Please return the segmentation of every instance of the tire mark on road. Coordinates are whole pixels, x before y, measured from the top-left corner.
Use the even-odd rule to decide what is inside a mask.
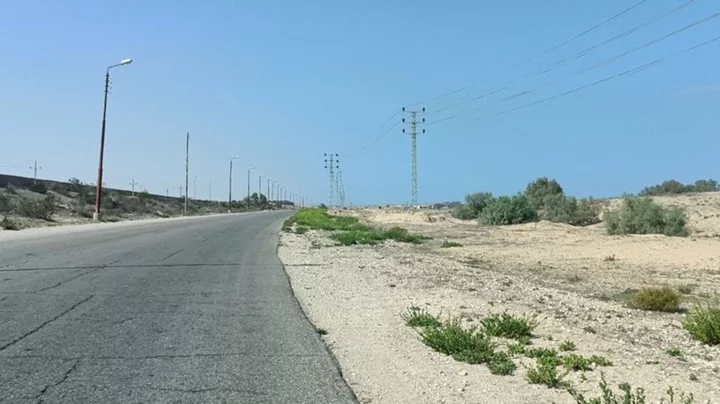
[[[182,248],[170,254],[162,259],[161,262],[163,262],[176,255],[184,251],[184,248]]]

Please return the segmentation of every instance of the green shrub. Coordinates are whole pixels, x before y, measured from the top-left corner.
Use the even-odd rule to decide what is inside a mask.
[[[537,212],[530,204],[527,198],[522,195],[516,195],[511,197],[503,196],[496,199],[489,203],[480,215],[480,219],[483,224],[492,225],[507,225],[527,223],[537,220],[538,216]]]
[[[432,315],[427,311],[418,307],[412,306],[406,312],[401,315],[407,326],[414,327],[438,327],[442,325],[442,324],[438,318]]]
[[[582,199],[579,201],[573,197],[566,197],[560,193],[546,198],[542,212],[540,212],[540,217],[545,220],[560,223],[564,223],[576,226],[586,226],[601,222],[599,217],[601,209],[600,205],[591,199]]]
[[[466,329],[462,327],[459,320],[455,319],[438,327],[426,327],[420,330],[420,334],[422,341],[431,348],[437,351],[451,356],[458,361],[474,364],[486,363],[492,360],[495,356],[495,346],[489,337],[480,332],[475,328]]]
[[[4,218],[0,221],[0,228],[4,229],[5,230],[10,230],[14,231],[22,229],[21,228],[21,226],[16,222],[6,217],[2,217]]]
[[[460,205],[455,207],[452,211],[452,217],[462,220],[469,220],[476,219],[478,216],[477,212],[476,212],[466,205]]]
[[[567,390],[575,400],[577,404],[645,404],[647,399],[643,388],[638,388],[633,390],[631,385],[627,383],[622,383],[618,386],[621,393],[615,393],[609,387],[605,379],[604,374],[601,374],[601,380],[599,384],[602,395],[596,398],[588,399],[573,389],[569,388]],[[694,403],[694,398],[693,394],[680,393],[678,396],[671,386],[666,393],[668,401],[663,398],[660,401],[661,404],[666,403],[690,404]],[[679,399],[679,401],[674,400]]]
[[[300,225],[298,225],[297,227],[296,225],[295,232],[297,234],[305,234],[309,229],[309,227]]]
[[[669,236],[688,236],[688,231],[686,226],[687,218],[685,213],[682,209],[664,207],[647,198],[628,197],[624,199],[622,205],[619,210],[606,212],[604,218],[606,230],[610,235],[623,234],[663,234]]]
[[[492,357],[488,363],[488,367],[491,373],[497,375],[512,375],[517,367],[507,354],[503,352],[496,352]]]
[[[550,388],[564,388],[568,387],[568,383],[562,380],[562,376],[558,375],[556,367],[551,364],[540,364],[536,367],[528,369],[526,377],[529,383],[534,384],[543,384]]]
[[[420,244],[426,237],[410,234],[406,229],[395,227],[388,230],[352,230],[331,234],[331,238],[346,246],[360,244],[374,245],[382,241],[390,239],[399,242],[403,242],[416,244]]]
[[[464,205],[457,206],[453,209],[452,214],[453,217],[463,220],[469,220],[478,218],[481,213],[494,199],[491,193],[487,192],[480,192],[466,195]]]
[[[576,350],[576,346],[574,342],[569,340],[566,340],[561,343],[558,348],[561,351],[567,352]]]
[[[487,335],[516,339],[522,337],[530,337],[537,324],[535,320],[503,313],[499,315],[495,315],[482,319],[481,322]]]
[[[704,306],[700,305],[696,306],[689,314],[684,324],[685,329],[696,339],[705,344],[712,345],[716,345],[720,344],[720,304],[717,300]]]
[[[9,212],[13,210],[13,206],[11,200],[5,195],[4,194],[0,194],[0,212]]]
[[[55,202],[55,198],[51,195],[47,195],[45,198],[38,200],[25,199],[21,200],[17,207],[17,212],[22,216],[26,217],[46,220],[48,221],[52,219],[52,215],[56,213],[57,209]]]
[[[629,299],[628,304],[632,308],[652,311],[673,312],[677,312],[679,309],[679,301],[680,295],[675,291],[667,287],[661,288],[646,288],[641,290],[635,294]]]
[[[562,188],[556,180],[542,177],[528,184],[524,193],[531,205],[536,210],[542,210],[549,201],[559,196],[562,197],[564,193]]]

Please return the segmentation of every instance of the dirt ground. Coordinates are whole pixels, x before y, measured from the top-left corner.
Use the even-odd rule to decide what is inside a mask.
[[[324,338],[337,357],[346,378],[363,403],[575,403],[567,392],[530,384],[524,379],[531,360],[517,359],[518,368],[513,376],[494,376],[485,366],[460,363],[423,345],[415,331],[405,326],[400,314],[413,304],[446,318],[460,316],[468,326],[489,314],[507,312],[520,315],[537,315],[541,320],[533,343],[534,347],[557,347],[560,341],[570,340],[576,343],[579,355],[604,355],[615,365],[564,377],[579,391],[597,395],[601,371],[611,386],[624,382],[647,389],[648,402],[657,402],[668,388],[694,393],[697,403],[720,402],[720,347],[705,346],[692,339],[682,327],[685,313],[656,313],[629,309],[620,298],[623,291],[649,286],[689,286],[693,292],[682,297],[685,309],[720,292],[720,193],[657,198],[661,204],[683,206],[688,212],[692,235],[686,239],[657,236],[607,236],[601,224],[583,228],[545,222],[505,227],[489,227],[454,219],[445,211],[417,211],[409,213],[399,209],[367,209],[342,211],[380,227],[400,226],[434,238],[419,246],[389,242],[379,246],[335,247],[324,232],[312,231],[303,235],[283,233],[279,253],[286,266],[295,292],[313,323],[329,332]],[[664,351],[674,348],[681,350],[682,358],[671,357]],[[440,248],[445,240],[461,243],[462,247]]]

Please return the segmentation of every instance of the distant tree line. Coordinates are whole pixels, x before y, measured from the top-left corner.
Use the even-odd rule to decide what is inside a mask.
[[[657,185],[644,188],[640,193],[641,196],[652,196],[673,195],[687,193],[692,193],[713,192],[720,191],[720,188],[717,181],[713,179],[708,179],[706,180],[698,180],[693,184],[683,184],[675,180],[669,180]]]

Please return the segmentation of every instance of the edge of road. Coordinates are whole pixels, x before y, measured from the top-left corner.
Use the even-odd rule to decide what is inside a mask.
[[[275,249],[275,253],[281,266],[290,290],[290,291],[304,318],[314,329],[317,329],[316,325],[312,322],[307,313],[308,311],[297,297],[289,275],[287,272],[284,262],[279,258],[279,251],[281,239],[281,233],[282,229],[279,229],[277,233],[278,237],[278,242]],[[349,391],[352,399],[357,403],[360,403],[356,393],[345,376],[337,358],[328,346],[325,340],[315,331],[315,337],[319,339],[324,349],[329,356],[338,375]]]
[[[227,213],[193,216],[184,216],[165,218],[155,218],[130,220],[115,222],[93,222],[78,224],[71,223],[52,226],[29,228],[17,231],[4,230],[0,231],[0,241],[9,240],[18,240],[63,234],[71,235],[72,234],[92,230],[100,230],[112,228],[122,228],[159,223],[166,223],[190,221],[204,219],[211,219],[239,215],[262,214],[277,212],[277,210],[262,211]]]

